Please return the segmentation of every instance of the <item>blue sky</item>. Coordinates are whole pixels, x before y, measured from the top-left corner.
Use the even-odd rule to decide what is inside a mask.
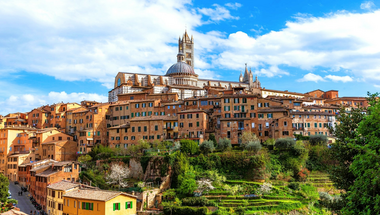
[[[237,80],[246,63],[258,76],[264,88],[302,92],[307,92],[315,89],[330,90],[339,90],[340,96],[365,96],[367,91],[373,92],[380,91],[380,31],[378,27],[380,0],[374,1],[258,1],[152,0],[104,1],[97,0],[87,1],[51,1],[47,0],[19,1],[0,1],[0,114],[4,115],[10,112],[25,112],[42,105],[60,102],[78,102],[84,98],[92,100],[107,101],[108,91],[112,88],[115,75],[120,71],[157,74],[164,74],[171,64],[176,63],[177,40],[186,27],[189,34],[193,34],[195,41],[195,70],[202,78]]]

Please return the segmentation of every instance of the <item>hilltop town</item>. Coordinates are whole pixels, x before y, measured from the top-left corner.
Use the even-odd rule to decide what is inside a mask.
[[[199,169],[193,169],[198,181],[217,168],[225,180],[214,185],[206,199],[208,203],[192,205],[216,207],[217,199],[220,207],[231,208],[235,211],[242,205],[254,212],[261,204],[270,210],[287,202],[277,196],[281,195],[292,201],[288,210],[303,208],[306,203],[297,196],[281,189],[291,182],[290,178],[303,178],[297,173],[311,171],[307,168],[307,157],[302,150],[294,158],[300,165],[294,168],[287,166],[275,173],[265,173],[265,164],[252,164],[262,155],[263,162],[270,163],[275,153],[271,154],[277,140],[307,140],[322,136],[327,145],[335,143],[334,129],[341,111],[349,112],[360,109],[363,114],[370,105],[365,97],[340,97],[337,90],[316,90],[309,92],[292,92],[266,88],[246,65],[242,74],[233,81],[200,79],[194,71],[194,40],[186,31],[178,41],[177,62],[168,69],[165,75],[143,74],[120,72],[115,75],[114,88],[108,92],[108,102],[89,101],[49,104],[35,108],[25,113],[18,112],[0,116],[0,172],[12,183],[16,183],[30,194],[36,206],[50,215],[84,214],[88,211],[104,215],[108,211],[117,211],[121,214],[135,214],[139,211],[148,210],[152,213],[167,212],[170,207],[164,202],[192,196],[195,191],[173,194],[173,189],[179,189],[182,185],[187,169],[179,170],[173,164],[181,159]],[[248,189],[256,189],[275,175],[273,186],[279,186],[274,203],[234,202],[221,198],[238,195],[225,189],[221,184],[240,184]],[[315,188],[324,191],[334,188],[322,168],[315,168]],[[124,171],[116,167],[127,168],[126,187],[120,181],[111,183],[106,179],[114,171],[122,175]],[[235,170],[232,163],[228,163],[232,158],[239,160]],[[253,149],[246,147],[251,142],[259,142]],[[188,214],[202,213],[193,208]],[[239,158],[248,160],[246,165],[241,164]],[[186,153],[187,158],[180,158],[179,152]],[[223,141],[227,143],[226,148],[220,147]],[[216,209],[207,208],[207,214]],[[206,174],[198,174],[201,168]],[[250,193],[240,191],[242,196]],[[172,214],[187,214],[183,211]],[[187,202],[186,206],[191,208],[191,204]],[[205,145],[211,141],[211,147]],[[78,214],[75,210],[84,210]]]

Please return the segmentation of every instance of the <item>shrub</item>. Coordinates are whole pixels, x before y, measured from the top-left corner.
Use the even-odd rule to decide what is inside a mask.
[[[288,184],[288,188],[292,189],[293,190],[299,190],[300,188],[300,184],[296,182],[292,182]]]
[[[261,145],[259,141],[252,141],[248,142],[245,146],[245,149],[252,152],[256,153],[260,151],[261,149]]]
[[[203,197],[189,197],[182,199],[182,205],[185,206],[215,206],[215,203],[210,201],[205,197],[201,196]]]
[[[327,136],[320,134],[316,134],[318,135],[314,135],[310,136],[309,143],[312,145],[327,145],[328,140]]]
[[[199,148],[202,153],[206,155],[213,152],[215,148],[214,145],[213,141],[209,140],[205,140],[207,141],[203,141],[203,142],[200,146]]]
[[[175,214],[188,215],[206,215],[208,211],[207,208],[208,207],[201,207],[197,208],[186,206],[182,207],[171,207],[173,208],[168,207],[164,207],[164,214],[167,215]]]
[[[281,138],[277,139],[275,143],[275,147],[281,150],[284,150],[291,149],[295,146],[296,142],[295,143],[294,139],[290,138]]]
[[[215,135],[212,133],[209,135],[209,141],[212,141],[214,145],[214,147],[217,147],[217,143]]]
[[[241,147],[245,148],[246,145],[251,142],[259,142],[260,144],[260,140],[256,137],[255,133],[254,133],[250,131],[244,131],[240,138],[241,142]]]
[[[218,143],[218,147],[221,151],[225,151],[230,149],[232,148],[231,141],[230,139],[226,138],[220,138]]]
[[[275,143],[276,142],[274,138],[270,138],[266,140],[263,144],[263,146],[267,147],[269,150],[273,150]]]
[[[305,182],[310,173],[310,171],[306,168],[302,168],[298,173],[296,177],[297,177],[298,181]]]
[[[180,141],[181,146],[180,148],[181,152],[182,152],[193,155],[197,153],[199,149],[198,144],[194,141],[186,139],[184,139]]]
[[[212,215],[230,215],[231,213],[225,208],[219,207],[217,211],[213,212]]]

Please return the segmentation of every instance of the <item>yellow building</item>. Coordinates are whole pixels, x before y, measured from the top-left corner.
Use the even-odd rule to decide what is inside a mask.
[[[46,204],[47,208],[47,213],[51,215],[62,215],[63,213],[63,204],[64,202],[63,195],[67,193],[78,189],[80,185],[78,184],[63,180],[64,181],[57,182],[52,184],[47,187],[47,200]]]
[[[65,194],[63,196],[64,203],[63,208],[63,215],[85,215],[89,214],[94,215],[136,215],[136,196],[121,192],[89,189],[79,189]]]

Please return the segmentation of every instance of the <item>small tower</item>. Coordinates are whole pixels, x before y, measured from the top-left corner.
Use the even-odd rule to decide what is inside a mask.
[[[240,73],[239,82],[243,82],[243,76],[241,71]]]
[[[194,69],[194,40],[192,35],[190,40],[190,38],[185,29],[185,32],[182,37],[182,40],[180,36],[179,38],[178,45],[178,50],[179,54],[181,51],[184,55],[184,61]]]

